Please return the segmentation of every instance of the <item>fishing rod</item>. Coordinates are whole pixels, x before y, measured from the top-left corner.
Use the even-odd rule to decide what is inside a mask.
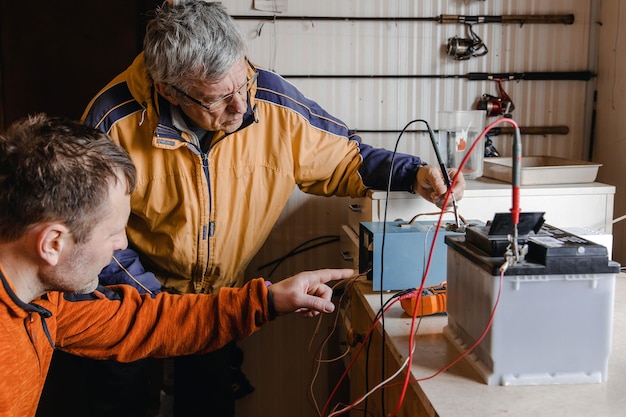
[[[500,73],[474,72],[463,74],[413,74],[395,75],[391,74],[381,75],[374,75],[370,74],[358,75],[322,74],[297,74],[281,75],[285,78],[308,79],[466,79],[472,81],[485,81],[489,80],[516,81],[587,81],[596,76],[596,74],[590,71],[567,71],[563,72],[555,71],[550,72],[522,72]]]
[[[555,135],[567,135],[569,132],[569,127],[565,125],[557,125],[555,126],[520,126],[520,133],[526,135],[536,135],[540,136]],[[493,129],[489,132],[490,136],[509,135],[514,133],[514,128],[510,127],[498,127]],[[364,133],[400,133],[400,130],[390,129],[354,129],[355,132],[359,134]],[[429,131],[425,129],[415,129],[411,130],[404,130],[404,133],[428,133]]]
[[[485,24],[490,23],[511,24],[513,23],[522,25],[527,24],[564,24],[569,25],[574,23],[574,14],[519,15],[456,15],[442,14],[442,15],[430,17],[376,17],[322,16],[295,16],[273,15],[232,15],[231,17],[236,20],[255,20],[278,21],[373,21],[396,22],[434,22],[442,24],[464,24],[468,23]]]
[[[275,15],[233,15],[234,20],[281,21],[306,21],[310,22],[319,21],[377,21],[398,23],[403,22],[434,22],[442,24],[464,24],[468,34],[467,38],[456,36],[449,38],[446,47],[447,54],[456,60],[465,60],[486,55],[489,51],[486,45],[473,29],[473,25],[494,23],[503,24],[518,24],[522,26],[526,24],[559,24],[570,25],[574,23],[574,14],[512,15],[460,15],[442,14],[438,16],[426,17],[369,17],[325,16],[286,16],[273,14]],[[263,23],[258,30],[259,37]]]

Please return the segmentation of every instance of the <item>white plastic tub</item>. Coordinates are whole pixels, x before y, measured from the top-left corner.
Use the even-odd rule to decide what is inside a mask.
[[[550,156],[529,156],[522,157],[521,176],[521,185],[560,184],[587,183],[594,182],[597,176],[599,168],[601,164],[577,160],[567,159]],[[512,179],[512,158],[508,157],[492,157],[484,159],[483,170],[483,176],[506,182],[511,183]]]

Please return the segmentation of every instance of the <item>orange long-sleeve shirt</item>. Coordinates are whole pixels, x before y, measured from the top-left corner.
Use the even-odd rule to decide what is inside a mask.
[[[113,359],[124,362],[137,360],[146,357],[167,357],[207,352],[218,348],[233,340],[242,338],[252,333],[269,320],[267,289],[262,279],[255,279],[239,289],[222,289],[217,295],[175,295],[163,293],[153,298],[140,294],[130,286],[100,287],[91,297],[81,296],[81,301],[68,299],[63,293],[52,292],[28,304],[18,300],[10,281],[0,266],[0,417],[23,417],[34,416],[53,352],[53,343],[57,348],[76,355],[100,359]]]

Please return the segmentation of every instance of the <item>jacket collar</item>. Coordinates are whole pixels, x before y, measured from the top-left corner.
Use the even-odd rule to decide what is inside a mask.
[[[41,316],[42,327],[51,346],[54,348],[54,343],[51,336],[45,319],[46,319],[52,316],[52,312],[45,308],[37,304],[24,302],[17,296],[4,271],[1,264],[0,266],[0,283],[1,287],[0,298],[0,302],[4,303],[8,307],[12,314],[19,318],[26,318],[30,314],[35,313]]]
[[[159,120],[153,138],[153,146],[164,149],[175,149],[186,145],[190,142],[187,133],[176,127],[173,120],[172,104],[157,93],[158,98]],[[259,121],[253,94],[256,90],[251,88],[247,105],[247,109],[243,117],[242,125],[234,132],[227,134],[223,132],[215,132],[220,141],[232,134],[241,131],[252,124]]]
[[[30,313],[36,313],[42,316],[42,318],[49,318],[52,314],[49,310],[39,305],[30,303],[25,303],[17,296],[2,267],[0,264],[0,280],[3,291],[0,295],[0,299],[17,315],[26,317]]]
[[[127,83],[130,91],[136,101],[144,106],[150,101],[152,109],[144,107],[145,111],[155,111],[158,115],[158,122],[153,135],[153,146],[163,149],[175,149],[187,145],[189,142],[187,134],[174,126],[172,118],[171,104],[157,92],[153,85],[153,81],[147,73],[144,58],[144,54],[142,51],[135,59],[131,66],[127,71]],[[249,90],[248,108],[244,115],[242,124],[236,132],[246,128],[253,123],[258,122],[258,115],[256,111],[255,95],[257,90],[256,84]],[[252,76],[257,70],[251,62],[246,58],[248,64],[248,75]],[[229,135],[222,132],[215,132],[220,141]]]

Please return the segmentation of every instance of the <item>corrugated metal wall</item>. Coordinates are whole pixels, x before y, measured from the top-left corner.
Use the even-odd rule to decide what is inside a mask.
[[[490,51],[486,55],[458,61],[445,54],[447,41],[454,36],[469,37],[464,25],[422,21],[379,21],[302,19],[298,20],[237,19],[247,36],[251,59],[257,64],[288,76],[313,76],[289,78],[293,83],[353,129],[361,130],[364,142],[393,150],[400,130],[413,119],[425,119],[435,131],[439,128],[438,114],[443,111],[471,109],[483,94],[499,95],[495,81],[473,81],[466,77],[471,73],[575,72],[596,70],[595,4],[590,0],[554,1],[500,1],[320,0],[315,2],[287,1],[288,10],[277,16],[366,17],[435,17],[441,15],[574,15],[574,24],[477,24],[472,27]],[[246,366],[257,388],[257,394],[238,402],[238,415],[254,416],[285,415],[315,415],[305,398],[311,363],[302,357],[312,328],[297,318],[286,318],[270,332],[265,330],[244,342],[249,361]],[[505,81],[503,86],[515,105],[513,118],[521,127],[566,126],[570,131],[565,135],[523,135],[523,155],[550,155],[587,160],[589,153],[595,79],[587,81]],[[260,265],[278,258],[305,241],[324,235],[339,235],[347,213],[346,199],[312,197],[295,192],[279,223],[248,271],[249,276],[266,275],[271,268],[259,270]],[[342,266],[338,245],[333,243],[285,260],[271,278],[278,279],[303,269]],[[398,149],[434,162],[434,154],[426,133],[406,133],[400,141]],[[244,16],[272,14],[251,9],[252,0],[231,0],[224,3],[232,15]],[[511,137],[502,135],[494,138],[495,147],[504,155],[510,155]],[[370,78],[314,78],[329,76],[374,76]],[[423,125],[415,124],[413,129],[424,129]],[[333,374],[324,376],[332,383]]]
[[[590,60],[591,4],[590,0],[545,2],[541,1],[347,1],[335,2],[326,0],[315,2],[288,2],[288,12],[279,16],[412,17],[434,17],[443,14],[482,15],[520,15],[575,14],[573,25],[553,24],[482,24],[474,25],[474,30],[490,50],[487,55],[463,61],[453,60],[444,52],[447,39],[456,36],[468,38],[464,25],[417,22],[291,20],[263,21],[246,20],[239,23],[249,37],[250,55],[256,63],[286,75],[452,76],[478,72],[489,73],[575,71],[593,70]],[[470,109],[483,93],[498,95],[495,82],[429,78],[371,79],[296,79],[291,80],[331,112],[357,130],[400,130],[408,122],[417,118],[426,119],[436,130],[438,113],[447,110]],[[515,104],[514,118],[521,126],[569,126],[571,134],[564,136],[528,137],[523,141],[526,154],[545,154],[581,158],[587,154],[589,132],[588,83],[579,81],[511,81],[503,84]],[[433,152],[426,137],[412,135],[401,142],[401,150],[429,157]],[[363,135],[369,143],[393,148],[397,134],[368,134]],[[248,2],[231,2],[227,4],[231,13],[237,15],[253,15]],[[505,154],[509,145],[505,139],[500,147]]]

